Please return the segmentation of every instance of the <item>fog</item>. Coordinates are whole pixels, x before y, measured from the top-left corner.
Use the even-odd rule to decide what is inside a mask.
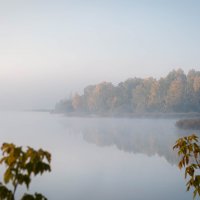
[[[165,2],[161,1],[131,1],[127,0],[123,1],[64,1],[60,0],[56,1],[22,1],[9,0],[0,2],[0,96],[0,109],[24,109],[53,108],[56,102],[76,92],[82,92],[84,87],[90,84],[95,84],[103,81],[107,81],[116,84],[129,78],[137,76],[142,78],[152,76],[158,78],[165,75],[173,69],[182,68],[186,73],[189,69],[194,68],[198,70],[200,62],[200,58],[198,54],[200,50],[200,43],[199,36],[200,32],[199,23],[200,16],[198,8],[200,3],[196,1],[169,1]]]
[[[192,191],[186,192],[184,177],[184,170],[180,171],[176,165],[177,161],[176,152],[172,150],[173,145],[177,138],[183,135],[183,131],[177,129],[174,125],[176,119],[139,119],[81,118],[73,117],[69,118],[65,116],[40,112],[27,112],[5,111],[0,114],[1,127],[0,128],[0,141],[12,142],[23,147],[30,146],[35,149],[42,148],[49,151],[52,155],[52,172],[43,174],[32,178],[29,193],[39,192],[46,196],[49,200],[89,200],[93,199],[98,200],[129,200],[134,199],[147,200],[145,199],[153,200],[157,199],[170,200],[172,199],[191,200],[192,195]],[[25,191],[25,187],[20,187],[17,191],[16,197],[21,196]],[[3,166],[0,166],[0,173],[4,172]],[[184,131],[185,135],[190,131]]]

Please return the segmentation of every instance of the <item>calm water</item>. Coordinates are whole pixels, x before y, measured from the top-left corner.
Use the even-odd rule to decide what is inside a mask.
[[[187,133],[182,131],[177,130],[174,124],[177,119],[114,119],[102,118],[98,119],[94,118],[69,118],[58,115],[54,115],[46,113],[28,112],[0,112],[0,142],[12,142],[21,145],[28,145],[37,148],[41,147],[52,152],[52,172],[44,174],[43,176],[34,178],[30,190],[40,192],[47,196],[49,200],[157,200],[188,200],[192,199],[192,194],[185,192],[185,182],[183,174],[176,166],[177,160],[175,153],[172,151],[172,147],[177,138]]]

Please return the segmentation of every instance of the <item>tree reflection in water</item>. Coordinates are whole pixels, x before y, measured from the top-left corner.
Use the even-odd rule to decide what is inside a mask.
[[[176,140],[180,137],[185,134],[190,134],[185,131],[179,130],[175,127],[176,119],[128,119],[96,118],[67,118],[62,121],[63,125],[69,130],[70,128],[72,133],[81,133],[85,141],[89,143],[93,143],[101,147],[114,145],[120,150],[131,153],[141,153],[150,156],[158,155],[165,158],[170,164],[177,164],[178,160],[176,153],[172,148]]]

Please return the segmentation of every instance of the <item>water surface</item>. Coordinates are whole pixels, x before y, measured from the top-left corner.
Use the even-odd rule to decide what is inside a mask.
[[[12,142],[16,144],[25,146],[29,145],[35,148],[42,148],[48,150],[52,153],[52,172],[44,174],[43,176],[34,178],[29,192],[40,192],[47,196],[49,200],[134,200],[153,200],[157,199],[168,200],[188,200],[192,199],[192,194],[185,191],[185,182],[183,174],[177,167],[177,158],[175,152],[173,152],[172,147],[177,138],[188,133],[179,130],[174,126],[176,119],[123,119],[101,118],[70,118],[59,115],[37,112],[0,112],[0,142]]]

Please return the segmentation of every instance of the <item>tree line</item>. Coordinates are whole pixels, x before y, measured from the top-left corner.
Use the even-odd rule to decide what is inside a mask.
[[[159,78],[158,80],[152,77],[141,79],[143,78],[130,78],[123,82],[121,82],[116,86],[109,82],[103,82],[99,84],[87,86],[82,95],[78,94],[73,95],[71,98],[62,100],[55,105],[55,112],[71,113],[100,114],[116,115],[124,113],[130,114],[133,113],[144,113],[161,112],[165,113],[174,112],[200,112],[200,71],[190,70],[186,75],[182,69],[181,69],[171,71],[166,77]]]

